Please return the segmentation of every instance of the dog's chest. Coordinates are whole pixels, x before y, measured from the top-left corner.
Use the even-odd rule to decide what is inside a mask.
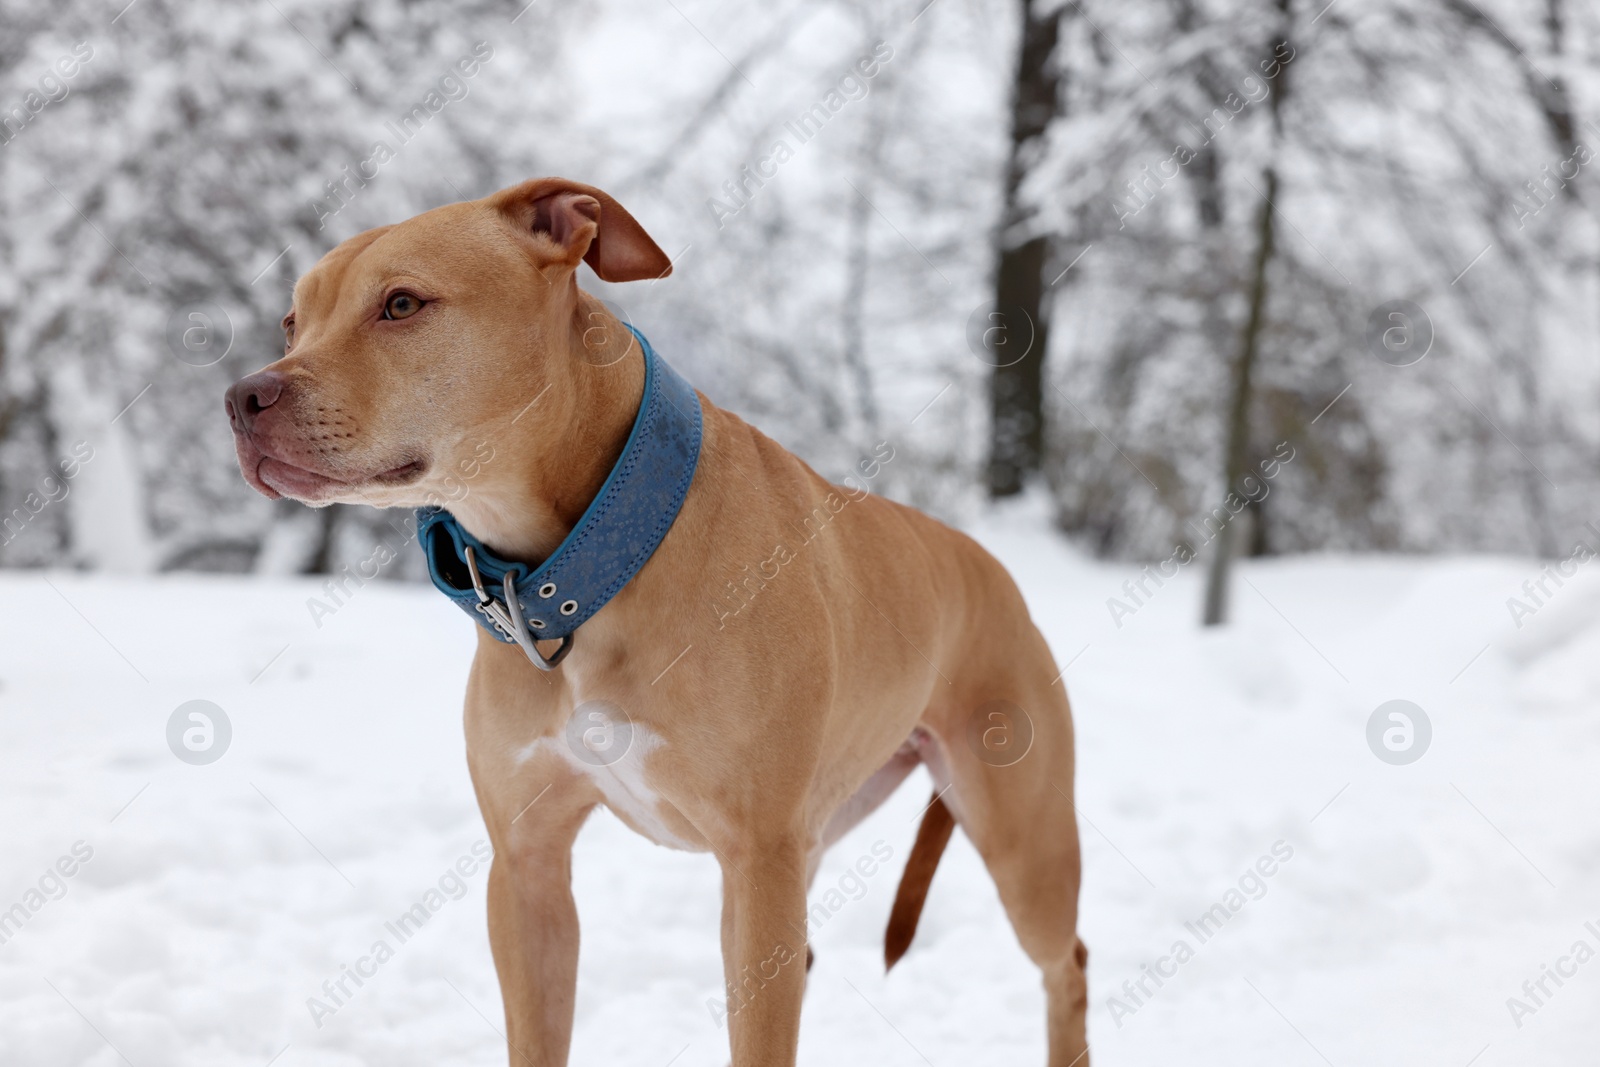
[[[519,765],[548,751],[595,784],[607,806],[632,829],[658,844],[682,850],[703,851],[705,846],[687,839],[672,828],[665,816],[668,807],[650,781],[647,769],[650,755],[665,744],[659,735],[642,725],[604,710],[579,705],[562,736],[540,738],[515,753]]]

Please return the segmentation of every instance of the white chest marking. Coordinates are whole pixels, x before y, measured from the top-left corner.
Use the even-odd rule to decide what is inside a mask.
[[[538,739],[514,753],[516,763],[524,763],[542,752],[549,752],[564,760],[571,768],[594,782],[610,808],[640,833],[656,843],[681,850],[696,851],[704,850],[672,832],[660,815],[661,799],[646,780],[645,763],[649,754],[665,742],[646,727],[629,723],[631,734],[621,755],[606,750],[608,746],[615,746],[619,738],[610,734],[597,738],[594,746],[584,742],[588,734],[570,728],[562,737]]]

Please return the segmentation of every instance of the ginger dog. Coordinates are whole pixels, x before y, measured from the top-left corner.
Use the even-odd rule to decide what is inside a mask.
[[[664,539],[640,572],[577,633],[570,655],[549,673],[481,630],[464,706],[471,779],[495,850],[488,888],[489,928],[513,1065],[565,1065],[573,1026],[579,930],[570,884],[571,846],[590,811],[604,803],[635,831],[664,846],[713,853],[723,870],[722,942],[734,1067],[789,1067],[795,1063],[806,967],[807,890],[824,850],[878,806],[922,762],[937,783],[899,889],[885,945],[890,967],[907,948],[940,854],[957,822],[985,861],[1022,948],[1044,973],[1049,1067],[1087,1067],[1085,949],[1075,934],[1081,859],[1073,804],[1074,742],[1068,703],[1051,654],[1005,569],[974,541],[912,509],[830,482],[746,422],[700,397],[704,439],[687,497]],[[672,264],[637,222],[603,191],[563,179],[538,179],[347,239],[297,282],[282,359],[230,387],[226,403],[244,478],[267,497],[411,508],[438,501],[472,469],[468,491],[448,506],[466,530],[502,557],[536,564],[557,548],[597,494],[623,449],[641,402],[645,366],[638,341],[575,279],[580,260],[607,282],[665,277]],[[615,761],[587,759],[567,740],[577,708],[610,708],[632,737]],[[723,598],[804,528],[818,531],[733,614]]]

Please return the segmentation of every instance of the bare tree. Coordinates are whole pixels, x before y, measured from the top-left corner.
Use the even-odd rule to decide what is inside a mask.
[[[1009,151],[1005,174],[1003,215],[995,237],[997,260],[993,305],[999,329],[987,335],[1014,344],[1017,337],[1031,337],[1031,345],[1021,359],[1012,359],[1003,348],[995,348],[996,364],[991,376],[991,435],[986,481],[990,496],[1003,497],[1020,492],[1028,476],[1039,469],[1044,443],[1043,368],[1048,342],[1048,315],[1043,274],[1050,249],[1050,237],[1029,226],[1034,212],[1022,195],[1023,184],[1041,154],[1042,140],[1060,112],[1062,71],[1055,57],[1064,13],[1054,10],[1043,14],[1039,0],[1021,0],[1021,24],[1012,92]]]
[[[1224,453],[1223,485],[1225,493],[1235,493],[1250,468],[1253,379],[1267,317],[1269,274],[1276,250],[1275,205],[1279,192],[1278,155],[1283,137],[1283,109],[1289,85],[1288,66],[1278,66],[1270,101],[1273,146],[1263,168],[1261,198],[1255,224],[1255,246],[1248,292],[1249,307],[1232,369],[1226,427],[1227,441]],[[1203,621],[1208,627],[1226,621],[1229,576],[1239,537],[1238,522],[1228,521],[1218,532],[1208,572]],[[1289,0],[1278,0],[1280,35],[1269,43],[1266,53],[1269,57],[1289,45]]]

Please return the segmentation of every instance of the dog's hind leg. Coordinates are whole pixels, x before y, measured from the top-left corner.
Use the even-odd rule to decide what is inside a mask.
[[[972,678],[958,679],[945,705],[928,716],[939,750],[926,755],[936,779],[945,778],[951,786],[942,798],[985,862],[1022,948],[1042,972],[1047,995],[1049,1067],[1088,1067],[1086,952],[1076,933],[1080,867],[1079,842],[1073,801],[1073,735],[1067,702],[1060,684],[1050,684],[1050,659],[1038,641],[1043,658],[1018,677],[974,684]]]

